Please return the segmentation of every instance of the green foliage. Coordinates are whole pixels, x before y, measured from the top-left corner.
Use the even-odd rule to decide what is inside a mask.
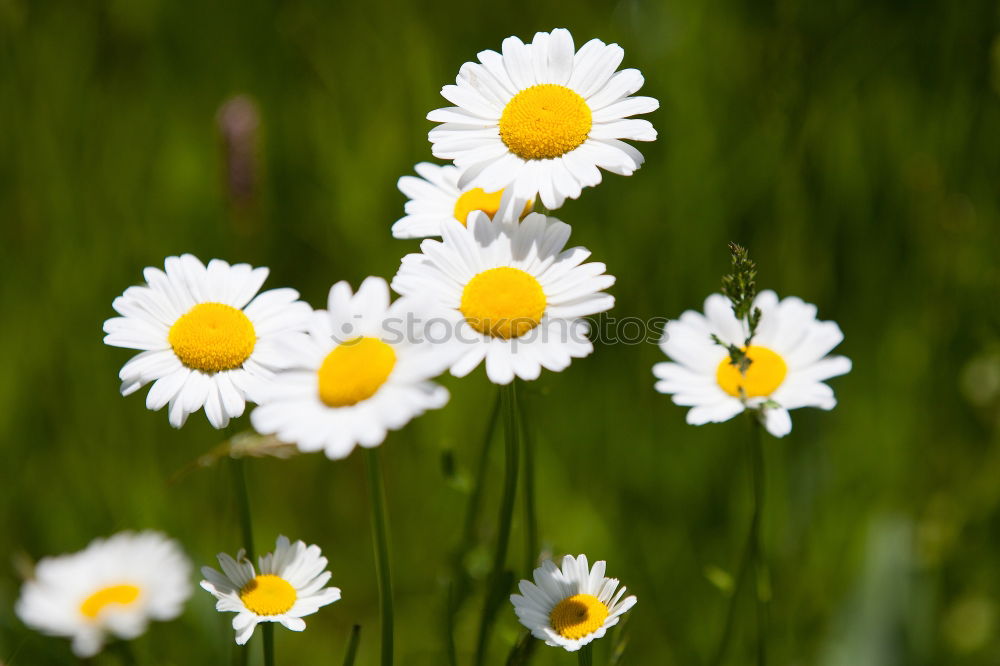
[[[0,661],[13,666],[73,664],[67,641],[29,633],[13,613],[22,571],[42,556],[78,550],[94,537],[123,529],[157,528],[177,537],[198,567],[240,547],[239,522],[228,465],[201,466],[169,483],[174,474],[227,439],[196,413],[179,433],[144,406],[144,392],[121,398],[117,372],[131,354],[100,343],[111,300],[167,255],[184,252],[271,267],[267,287],[292,286],[320,308],[333,281],[394,274],[401,256],[419,246],[389,236],[404,202],[394,183],[429,155],[427,111],[448,104],[438,93],[466,61],[505,38],[566,25],[580,44],[592,37],[620,43],[662,108],[650,116],[660,140],[640,146],[647,163],[630,178],[611,174],[556,213],[616,278],[614,317],[678,317],[718,288],[720,250],[734,237],[751,250],[768,288],[817,304],[820,318],[839,322],[854,371],[832,381],[839,403],[833,411],[795,410],[790,437],[768,442],[764,546],[772,568],[770,661],[775,664],[992,665],[1000,659],[997,522],[1000,518],[1000,315],[995,305],[1000,276],[1000,118],[996,2],[748,2],[717,0],[461,3],[270,1],[223,2],[0,0],[0,350],[0,439],[5,474],[0,477]],[[534,426],[541,548],[556,554],[587,552],[638,595],[621,664],[704,664],[715,651],[729,598],[703,575],[707,565],[734,572],[750,521],[744,419],[692,428],[670,399],[653,391],[650,367],[664,357],[655,344],[598,344],[594,355],[528,385],[521,394]],[[448,580],[471,581],[453,622],[459,664],[469,663],[490,565],[502,479],[502,446],[493,446],[472,547],[461,540],[469,486],[443,478],[441,454],[452,451],[455,479],[476,478],[479,446],[496,393],[480,371],[465,379],[444,378],[452,402],[389,437],[383,450],[396,594],[397,664],[439,666],[444,658]],[[275,631],[279,664],[337,663],[356,623],[363,626],[355,664],[378,664],[378,609],[362,454],[334,464],[318,454],[244,459],[260,547],[282,534],[321,545],[344,599],[309,617],[306,632]],[[178,622],[154,624],[133,646],[139,664],[227,664],[234,650],[230,617],[215,613],[212,597],[198,588]],[[219,109],[239,94],[251,99],[259,121],[252,144],[219,129]],[[512,612],[501,606],[489,663],[502,663],[522,632]],[[739,612],[729,663],[750,663],[753,629],[750,601]],[[522,512],[515,510],[510,565],[524,578]],[[566,666],[573,656],[538,644],[531,665]],[[255,165],[254,179],[232,181],[231,158]],[[622,643],[596,643],[594,664],[605,664]]]

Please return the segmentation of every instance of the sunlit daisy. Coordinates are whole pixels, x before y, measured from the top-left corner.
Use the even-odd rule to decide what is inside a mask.
[[[501,216],[512,216],[515,211],[522,216],[531,210],[531,202],[512,202],[512,189],[488,192],[481,188],[468,185],[461,189],[458,184],[460,170],[453,166],[442,166],[424,162],[416,165],[415,169],[420,177],[404,176],[399,179],[398,187],[409,199],[405,205],[406,215],[392,226],[392,235],[397,238],[418,238],[441,235],[442,221],[455,219],[464,224],[472,211],[483,211],[492,219],[502,210]]]
[[[765,426],[772,435],[782,437],[791,431],[791,421],[788,410],[804,407],[816,407],[829,411],[837,404],[833,391],[824,381],[851,371],[851,360],[842,356],[827,356],[844,338],[836,322],[816,320],[817,308],[793,296],[780,300],[772,290],[759,293],[753,304],[762,311],[758,328],[746,351],[751,363],[744,374],[732,364],[727,350],[712,340],[713,334],[726,344],[743,348],[748,332],[747,322],[736,319],[728,300],[722,294],[714,294],[705,299],[704,314],[687,310],[678,320],[668,323],[660,347],[674,361],[657,363],[653,368],[658,392],[671,394],[675,404],[692,407],[687,414],[687,422],[694,425],[725,421],[747,409],[761,410]]]
[[[236,643],[243,646],[250,638],[260,622],[278,622],[292,631],[304,631],[306,624],[302,617],[316,613],[319,608],[337,601],[342,597],[339,588],[325,586],[332,575],[326,569],[328,562],[317,545],[308,546],[301,540],[292,543],[285,536],[278,536],[274,552],[258,558],[258,569],[247,559],[243,550],[239,551],[235,559],[225,553],[219,553],[218,558],[222,573],[210,567],[202,567],[201,587],[217,598],[216,609],[221,612],[236,612],[232,625],[236,633]]]
[[[25,583],[15,610],[25,624],[46,634],[71,638],[73,652],[80,657],[91,657],[101,650],[108,635],[128,640],[143,634],[150,620],[171,620],[179,615],[191,593],[190,562],[175,542],[156,532],[122,532],[111,537],[92,541],[84,550],[76,553],[41,559],[35,567],[34,577]]]
[[[430,111],[427,119],[442,123],[428,134],[436,157],[450,159],[463,171],[458,186],[473,185],[491,193],[512,186],[515,197],[522,200],[540,199],[547,208],[559,208],[566,197],[577,198],[583,187],[597,185],[601,180],[600,168],[628,176],[644,162],[640,152],[621,140],[654,141],[657,133],[648,121],[628,117],[657,110],[659,102],[649,97],[629,97],[643,86],[643,76],[636,68],[616,71],[624,56],[622,47],[593,39],[576,51],[569,31],[557,28],[550,33],[538,32],[529,45],[512,36],[502,42],[502,54],[489,50],[478,53],[479,63],[466,62],[461,68],[455,84],[443,87],[442,95],[456,106]]]
[[[626,590],[624,586],[619,589],[619,580],[605,577],[606,561],[598,561],[590,569],[586,555],[563,557],[561,568],[549,559],[533,571],[534,583],[522,579],[519,584],[520,594],[513,594],[510,598],[520,622],[537,638],[545,641],[547,645],[562,647],[568,651],[576,651],[593,641],[604,636],[607,630],[617,624],[621,616],[634,606],[637,600],[634,595],[623,598]]]
[[[354,295],[348,282],[338,282],[329,291],[328,310],[315,311],[306,333],[289,346],[288,369],[277,373],[263,400],[250,416],[253,427],[263,434],[274,434],[281,440],[294,443],[304,452],[323,450],[331,460],[346,457],[357,444],[371,448],[383,442],[388,430],[396,430],[427,410],[443,407],[449,398],[446,389],[430,381],[449,366],[448,350],[422,340],[418,330],[423,318],[415,312],[413,299],[399,299],[390,305],[389,289],[384,279],[369,276]]]
[[[219,429],[244,412],[246,399],[257,402],[262,385],[282,363],[281,341],[290,333],[302,330],[312,308],[298,300],[298,291],[286,288],[257,293],[270,271],[245,264],[232,265],[215,258],[206,267],[193,255],[166,258],[164,271],[149,266],[143,272],[147,285],[130,287],[113,302],[113,308],[122,315],[105,321],[106,345],[142,350],[121,368],[122,394],[127,396],[152,381],[146,400],[147,408],[156,411],[167,405],[170,424],[181,428],[189,415],[203,407],[210,424]]]
[[[521,222],[492,223],[483,212],[470,215],[467,227],[451,220],[443,225],[443,240],[423,240],[420,253],[405,256],[391,286],[399,293],[432,299],[436,305],[435,322],[449,329],[444,335],[431,328],[436,340],[456,351],[451,373],[463,377],[485,360],[487,375],[493,383],[508,384],[517,376],[528,381],[538,378],[542,367],[559,372],[567,367],[572,359],[587,356],[593,349],[584,317],[610,309],[615,299],[602,291],[612,285],[616,278],[605,274],[604,263],[583,263],[591,253],[582,246],[564,250],[571,228],[557,219],[533,212]]]

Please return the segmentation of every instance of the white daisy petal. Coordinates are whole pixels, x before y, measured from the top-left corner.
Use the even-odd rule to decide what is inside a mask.
[[[590,134],[591,138],[598,139],[615,139],[626,138],[632,140],[653,141],[656,137],[656,132],[651,123],[641,119],[620,119],[604,123],[596,124]]]
[[[466,85],[445,85],[441,91],[442,96],[463,110],[468,112],[479,118],[489,120],[497,117],[496,111],[488,101],[475,89]]]
[[[594,95],[605,86],[624,58],[624,51],[618,44],[611,44],[603,47],[598,57],[594,59],[592,66],[582,72],[577,84],[580,95],[586,99]]]
[[[150,390],[147,395],[146,404],[147,408],[153,411],[157,411],[168,403],[176,398],[178,393],[186,382],[192,371],[186,368],[182,368],[174,372],[165,375],[155,380]]]
[[[649,113],[658,109],[659,105],[658,101],[650,97],[630,97],[613,103],[595,112],[593,117],[595,123],[613,122],[616,119],[620,119],[639,114]]]
[[[769,433],[776,437],[783,437],[791,432],[792,426],[790,416],[787,410],[781,407],[773,407],[764,409],[765,426]]]
[[[548,60],[548,82],[563,85],[567,83],[572,72],[574,60],[574,45],[571,33],[565,29],[557,29],[552,31],[548,46],[547,56]]]
[[[604,113],[610,105],[624,100],[642,87],[644,80],[640,71],[636,69],[626,69],[615,73],[604,87],[595,94],[588,98],[588,102],[593,109]],[[649,112],[658,109],[657,100],[652,100],[653,106],[644,112]],[[653,98],[631,98],[637,100],[649,100]],[[605,116],[594,119],[603,121],[608,118]],[[624,117],[631,114],[624,114],[617,117]],[[648,107],[649,101],[643,103]]]

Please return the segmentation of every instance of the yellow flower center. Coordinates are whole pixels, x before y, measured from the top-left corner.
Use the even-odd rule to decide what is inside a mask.
[[[131,584],[120,584],[102,588],[92,594],[84,600],[80,606],[80,611],[86,618],[93,620],[97,618],[105,608],[111,605],[128,606],[137,600],[140,595],[140,588]]]
[[[592,113],[585,100],[573,90],[557,84],[539,84],[525,89],[514,96],[504,108],[499,123],[499,130],[502,141],[514,154],[526,160],[555,158],[570,152],[582,144],[587,138],[592,126]]]
[[[261,574],[256,576],[245,585],[240,591],[240,599],[248,610],[260,616],[272,616],[288,612],[293,606],[297,598],[297,593],[291,584],[279,576],[272,574]]]
[[[563,637],[572,640],[580,639],[592,633],[601,627],[609,614],[607,606],[591,594],[577,594],[563,600],[556,605],[550,613],[550,622],[553,629]]]
[[[379,339],[370,337],[359,337],[340,344],[327,355],[318,371],[319,389],[319,397],[324,404],[331,407],[342,407],[356,404],[373,396],[388,378],[396,363],[396,354],[392,347]]]
[[[508,339],[521,336],[538,325],[546,307],[546,297],[537,279],[521,269],[510,267],[499,267],[484,271],[476,275],[465,285],[459,308],[471,327],[482,334]]]
[[[474,211],[481,211],[485,213],[492,219],[498,212],[504,189],[489,194],[479,187],[463,192],[456,201],[454,208],[454,217],[464,225],[467,225],[468,215]],[[532,209],[533,201],[528,201],[525,205],[520,217],[523,219]]]
[[[499,209],[503,190],[491,193],[487,193],[481,188],[476,187],[465,192],[457,199],[454,208],[454,217],[465,226],[469,214],[474,211],[483,211],[492,219]]]
[[[731,364],[728,354],[719,364],[716,374],[718,384],[727,393],[735,397],[753,398],[771,395],[782,383],[787,373],[787,365],[783,358],[775,352],[765,347],[754,345],[750,345],[745,352],[752,362],[743,375],[738,367]]]
[[[185,366],[205,372],[214,372],[239,368],[253,352],[257,338],[253,325],[241,310],[221,303],[202,303],[194,306],[171,326],[168,335],[168,340],[175,354]]]

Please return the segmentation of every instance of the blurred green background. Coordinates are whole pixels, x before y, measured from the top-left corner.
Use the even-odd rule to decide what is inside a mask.
[[[272,267],[267,287],[294,286],[316,307],[334,280],[390,275],[416,242],[392,240],[388,226],[403,214],[396,179],[430,156],[425,112],[446,104],[438,93],[464,62],[510,35],[568,26],[579,44],[594,36],[621,44],[662,108],[650,116],[661,138],[642,148],[648,163],[630,179],[611,175],[557,213],[574,226],[573,243],[589,246],[617,277],[615,317],[675,316],[700,304],[728,267],[727,240],[744,242],[760,264],[760,285],[805,298],[842,326],[855,371],[832,382],[841,404],[832,412],[796,410],[792,435],[767,442],[766,544],[772,568],[771,663],[843,666],[1000,663],[1000,340],[998,332],[1000,140],[1000,6],[995,2],[712,0],[463,3],[263,1],[225,2],[0,0],[0,245],[2,306],[0,392],[0,662],[18,666],[72,663],[67,641],[30,633],[11,612],[27,562],[78,549],[94,537],[129,528],[158,528],[179,539],[198,566],[240,545],[229,471],[225,465],[167,479],[222,438],[199,413],[177,432],[138,395],[120,397],[116,372],[131,354],[100,342],[112,299],[167,255],[185,252]],[[627,626],[626,664],[705,665],[718,643],[728,598],[710,579],[735,569],[750,512],[744,420],[695,428],[684,424],[684,410],[652,390],[656,345],[604,345],[560,375],[549,373],[523,390],[536,440],[539,516],[546,549],[599,557],[640,598]],[[443,379],[454,396],[447,408],[419,419],[384,443],[397,590],[398,664],[442,665],[445,583],[493,390],[481,369],[465,380]],[[339,663],[351,624],[363,625],[360,665],[377,663],[377,608],[362,459],[333,463],[318,455],[248,462],[259,551],[281,533],[322,545],[344,600],[310,617],[304,634],[277,630],[279,664]],[[134,646],[141,664],[217,664],[232,657],[230,616],[215,613],[210,595],[197,589],[180,621],[154,625]],[[246,95],[260,112],[256,143],[242,144],[256,168],[227,181],[227,143],[219,129],[218,110],[235,95]],[[495,444],[478,546],[465,561],[481,592],[495,530],[503,448]],[[754,616],[748,598],[740,607],[730,664],[751,661]],[[458,613],[460,663],[468,663],[480,604],[477,596]],[[520,630],[505,606],[489,663],[500,664]],[[518,577],[527,575],[519,511],[509,559]],[[575,656],[540,645],[532,664],[573,664]]]

